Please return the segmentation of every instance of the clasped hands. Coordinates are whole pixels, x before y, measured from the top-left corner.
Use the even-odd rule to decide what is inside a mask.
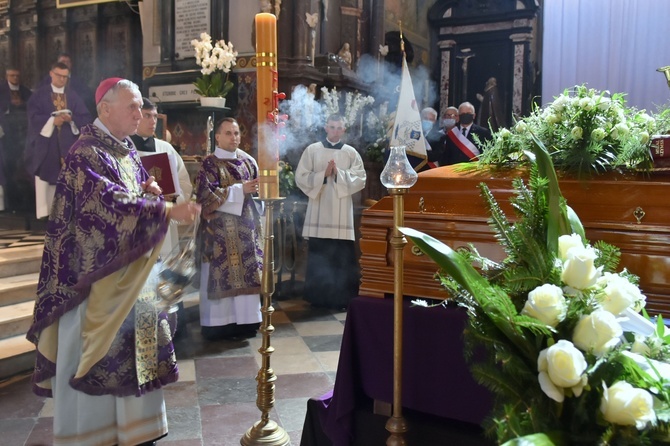
[[[253,179],[243,183],[243,192],[246,194],[250,194],[255,193],[259,191],[259,180],[260,179],[257,178]]]
[[[61,113],[63,114],[59,114],[56,116],[54,118],[53,124],[57,127],[61,127],[64,123],[68,123],[72,121],[72,117],[71,115],[66,113]]]
[[[337,175],[337,168],[334,160],[332,158],[328,163],[325,173],[325,177],[333,176]]]

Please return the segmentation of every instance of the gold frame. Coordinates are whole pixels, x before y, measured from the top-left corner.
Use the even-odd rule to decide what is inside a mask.
[[[167,115],[165,114],[160,114],[160,112],[157,116],[157,122],[156,131],[154,132],[156,137],[163,140],[166,140],[167,124]]]
[[[84,6],[102,3],[114,2],[118,2],[120,0],[57,0],[56,4],[58,9],[73,7],[80,6]]]

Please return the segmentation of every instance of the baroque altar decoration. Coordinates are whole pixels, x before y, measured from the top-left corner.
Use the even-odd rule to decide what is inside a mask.
[[[626,106],[624,94],[590,89],[583,85],[566,90],[544,108],[537,108],[527,117],[521,119],[509,130],[504,128],[494,133],[492,139],[483,143],[483,153],[478,164],[493,167],[515,167],[528,162],[522,153],[532,149],[534,136],[538,138],[548,150],[556,170],[573,174],[580,178],[589,178],[604,172],[616,170],[650,171],[653,166],[650,150],[651,135],[656,131],[656,120],[645,111]]]
[[[234,50],[232,42],[227,42],[224,40],[219,40],[213,43],[210,35],[204,32],[200,36],[200,40],[195,39],[190,42],[195,50],[196,64],[201,67],[202,76],[197,79],[193,84],[196,88],[196,93],[201,96],[201,105],[206,106],[213,106],[224,107],[226,97],[234,87],[234,83],[230,79],[230,73],[232,69],[236,64],[238,52]],[[207,98],[221,98],[213,103],[207,102]]]
[[[488,434],[503,445],[650,445],[670,442],[670,335],[660,316],[653,323],[644,311],[645,297],[638,288],[636,276],[627,270],[617,271],[619,251],[615,246],[587,240],[581,222],[562,196],[551,154],[539,139],[529,134],[532,145],[525,154],[531,169],[527,183],[520,177],[514,180],[515,196],[510,200],[516,217],[505,216],[485,182],[479,186],[490,215],[489,223],[507,257],[499,263],[481,256],[474,246],[455,251],[436,239],[413,229],[401,228],[402,232],[440,267],[438,278],[453,300],[468,311],[469,322],[464,334],[467,355],[474,378],[495,394],[494,410],[485,424]]]

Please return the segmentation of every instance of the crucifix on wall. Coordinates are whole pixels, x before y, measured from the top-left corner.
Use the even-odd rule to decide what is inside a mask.
[[[467,101],[467,92],[468,70],[468,60],[471,58],[477,56],[472,52],[470,48],[467,48],[460,50],[460,54],[455,57],[463,62],[461,67],[462,71],[462,95],[461,102]]]

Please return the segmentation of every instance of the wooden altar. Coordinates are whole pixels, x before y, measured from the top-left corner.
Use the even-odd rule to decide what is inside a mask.
[[[640,286],[647,299],[647,311],[670,316],[670,207],[666,199],[670,194],[670,172],[659,170],[646,175],[613,173],[599,176],[595,179],[583,181],[563,176],[559,179],[562,192],[568,203],[578,214],[585,228],[587,238],[592,242],[602,240],[621,248],[620,269],[625,268],[640,277]],[[452,165],[419,173],[418,181],[405,197],[404,225],[422,231],[442,241],[454,249],[473,244],[483,256],[500,261],[505,255],[497,243],[487,222],[488,214],[479,193],[478,183],[485,182],[508,217],[514,217],[508,198],[513,194],[512,180],[520,171],[495,172],[456,172]],[[380,297],[393,293],[393,250],[389,243],[393,222],[392,199],[385,197],[362,213],[360,240],[362,281],[360,295]],[[432,260],[418,251],[409,241],[404,251],[404,295],[408,296],[443,300],[447,295],[433,276],[438,268]]]

